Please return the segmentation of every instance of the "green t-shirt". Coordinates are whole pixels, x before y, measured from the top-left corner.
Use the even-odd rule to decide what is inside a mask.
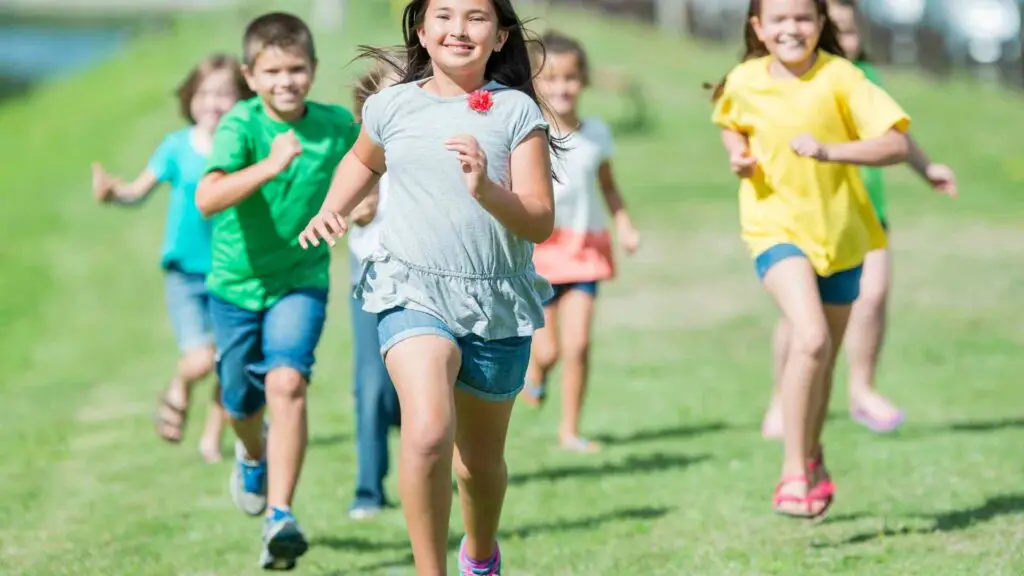
[[[306,116],[292,123],[281,122],[268,117],[259,96],[235,105],[221,120],[216,131],[206,171],[237,172],[268,157],[274,136],[292,129],[303,149],[287,169],[239,204],[214,216],[212,235],[212,267],[206,283],[211,293],[244,309],[259,311],[268,308],[289,292],[304,288],[329,288],[329,251],[323,243],[320,248],[305,250],[298,246],[297,237],[320,208],[328,190],[335,168],[357,138],[360,129],[349,110],[339,106],[308,102]]]
[[[877,216],[883,223],[887,223],[887,216],[882,167],[861,167],[861,173],[862,179]],[[864,73],[868,80],[881,87],[881,78],[876,68],[867,61],[859,60],[853,63]]]

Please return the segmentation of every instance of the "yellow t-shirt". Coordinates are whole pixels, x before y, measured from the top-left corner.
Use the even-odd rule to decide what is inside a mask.
[[[911,119],[887,93],[866,78],[850,61],[821,51],[814,66],[799,79],[776,79],[769,75],[770,56],[742,62],[730,72],[712,117],[714,124],[746,135],[760,168],[752,178],[743,179],[739,190],[742,237],[755,257],[780,242],[794,244],[806,254],[818,275],[826,276],[861,265],[866,252],[886,246],[886,237],[871,205],[856,165],[823,162],[797,155],[790,146],[791,139],[807,133],[825,144],[879,137],[892,128],[907,131]]]

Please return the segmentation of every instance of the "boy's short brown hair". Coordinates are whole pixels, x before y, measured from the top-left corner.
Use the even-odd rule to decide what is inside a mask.
[[[245,65],[252,67],[260,53],[271,47],[286,50],[301,50],[311,63],[315,63],[317,59],[312,34],[307,25],[298,17],[290,13],[274,12],[257,17],[246,28],[243,39],[243,49]]]
[[[192,116],[191,109],[191,103],[202,82],[210,75],[223,70],[230,71],[239,101],[251,98],[254,94],[246,82],[240,70],[240,63],[235,57],[224,54],[213,54],[203,59],[193,68],[185,79],[177,88],[175,92],[178,98],[180,114],[191,124],[195,124],[195,120]]]

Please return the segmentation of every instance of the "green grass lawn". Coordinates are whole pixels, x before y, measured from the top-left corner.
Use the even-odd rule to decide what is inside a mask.
[[[759,421],[770,388],[768,341],[775,315],[738,237],[735,185],[712,127],[702,81],[717,79],[730,65],[736,49],[698,47],[630,24],[610,23],[574,12],[556,12],[545,20],[586,40],[598,67],[623,69],[647,90],[649,124],[619,133],[615,167],[647,244],[636,258],[621,261],[621,277],[602,289],[585,432],[604,436],[609,449],[597,456],[570,456],[555,449],[556,403],[539,412],[517,408],[508,455],[511,479],[501,538],[509,575],[756,574],[1024,574],[1024,394],[1020,375],[1024,369],[1024,244],[1020,96],[968,84],[937,85],[920,76],[889,72],[886,84],[917,120],[915,133],[930,152],[959,170],[963,197],[952,203],[932,194],[903,167],[889,171],[897,269],[891,331],[880,384],[910,414],[907,426],[896,436],[879,438],[848,422],[842,373],[826,440],[839,494],[831,521],[816,527],[775,517],[769,507],[781,450],[759,439]],[[233,575],[257,573],[259,523],[236,512],[227,493],[228,464],[203,466],[195,450],[202,410],[193,413],[186,441],[179,449],[159,443],[152,431],[150,412],[175,360],[157,263],[164,208],[162,197],[136,212],[99,209],[90,202],[89,161],[100,158],[118,172],[138,171],[164,132],[179,125],[170,91],[194,60],[213,49],[236,50],[247,13],[184,18],[165,35],[142,38],[114,61],[0,107],[0,158],[5,206],[0,212],[0,488],[0,575]],[[311,397],[311,445],[296,507],[313,544],[297,574],[411,574],[408,544],[399,510],[366,525],[349,522],[345,514],[353,486],[354,451],[347,305],[339,288],[333,301]],[[345,34],[319,29],[321,66],[317,97],[349,103],[347,81],[359,66],[346,66],[356,43],[393,43],[398,31],[383,2],[357,1]],[[587,109],[614,122],[629,110],[614,94],[596,92],[587,97]],[[338,251],[335,280],[340,288],[348,282],[343,251]],[[455,509],[452,542],[462,533]]]

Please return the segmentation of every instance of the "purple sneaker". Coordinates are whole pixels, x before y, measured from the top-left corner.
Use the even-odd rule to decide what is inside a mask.
[[[851,418],[856,422],[864,426],[873,432],[881,434],[891,433],[898,429],[905,419],[905,415],[903,411],[898,411],[892,418],[885,420],[872,417],[867,411],[857,408],[850,412]]]
[[[467,556],[465,546],[466,540],[464,536],[460,544],[458,560],[460,576],[500,576],[501,572],[501,556],[499,548],[496,543],[494,553],[491,558],[484,561],[478,561],[471,559]]]

